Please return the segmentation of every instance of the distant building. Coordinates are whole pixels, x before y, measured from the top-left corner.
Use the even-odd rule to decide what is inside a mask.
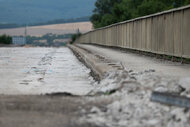
[[[12,43],[16,45],[22,45],[26,44],[26,38],[22,36],[13,36],[12,39]]]

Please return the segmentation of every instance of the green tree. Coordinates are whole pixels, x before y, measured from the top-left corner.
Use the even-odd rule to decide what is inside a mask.
[[[0,44],[12,44],[12,37],[6,35],[2,35],[1,37],[0,35]]]
[[[111,25],[114,21],[114,19],[111,15],[113,14],[113,9],[114,5],[119,3],[123,0],[97,0],[95,4],[96,7],[93,12],[94,13],[91,17],[90,19],[93,24],[94,28],[98,28],[106,25],[109,25],[104,22],[106,21],[108,23],[112,22],[111,23]],[[107,18],[111,18],[112,19],[107,19]]]
[[[190,0],[186,0],[185,2],[185,6],[186,5],[190,4]]]
[[[74,34],[71,36],[71,40],[70,44],[72,44],[76,41],[77,37],[78,39],[81,35],[80,31],[79,33]]]
[[[138,16],[143,16],[151,14],[158,12],[160,12],[164,10],[165,10],[165,9],[167,6],[165,4],[158,0],[148,0],[150,1],[145,1],[140,5],[139,5],[137,9],[138,11]]]
[[[151,14],[174,8],[183,6],[189,4],[190,4],[190,0],[97,0],[97,1],[95,4],[96,8],[94,9],[93,14],[90,19],[93,24],[94,28],[97,28],[105,26],[118,22],[131,19],[134,18]]]

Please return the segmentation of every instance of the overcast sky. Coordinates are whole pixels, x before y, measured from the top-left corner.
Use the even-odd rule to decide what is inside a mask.
[[[42,22],[57,19],[62,19],[75,18],[84,16],[88,16],[92,14],[92,10],[94,9],[94,4],[96,0],[0,0],[0,23],[4,22],[5,23],[31,23]]]

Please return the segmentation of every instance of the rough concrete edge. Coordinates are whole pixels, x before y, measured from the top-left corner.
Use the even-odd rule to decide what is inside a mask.
[[[105,57],[92,52],[89,50],[85,48],[81,47],[77,45],[68,45],[68,46],[74,54],[85,66],[91,70],[91,75],[95,80],[101,82],[99,81],[103,80],[108,73],[108,72],[120,70],[124,70],[124,68],[122,64],[120,63],[119,65],[117,62],[110,59],[105,58]]]
[[[91,70],[90,75],[97,81],[101,81],[99,80],[103,79],[104,74],[95,67],[93,63],[95,63],[89,59],[87,55],[84,54],[89,54],[90,52],[86,50],[76,47],[78,46],[71,45],[67,45],[71,51],[72,51],[79,61],[83,63],[85,66]]]

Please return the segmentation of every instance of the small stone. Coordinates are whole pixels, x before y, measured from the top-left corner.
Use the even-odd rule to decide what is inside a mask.
[[[163,86],[160,86],[156,88],[155,87],[154,91],[161,92],[167,92],[169,90],[167,88]]]
[[[147,70],[143,71],[148,73],[149,72],[155,72],[155,70],[153,69],[148,69],[150,70]]]
[[[190,87],[189,82],[190,84],[190,78],[183,78],[181,79],[180,79],[179,83],[181,87],[185,88],[187,91],[190,91]]]
[[[129,73],[133,72],[133,70],[129,70]]]
[[[81,111],[82,114],[85,114],[86,112],[85,108],[84,110],[83,108]]]
[[[178,85],[175,87],[174,88],[171,92],[178,94],[180,94],[186,90],[186,89],[179,85]]]
[[[159,120],[157,119],[150,119],[152,120],[148,120],[147,123],[148,124],[152,126],[156,126],[157,124],[158,122],[159,124]]]
[[[95,113],[93,114],[101,112],[99,108],[95,107],[93,107],[90,111],[90,113]]]

